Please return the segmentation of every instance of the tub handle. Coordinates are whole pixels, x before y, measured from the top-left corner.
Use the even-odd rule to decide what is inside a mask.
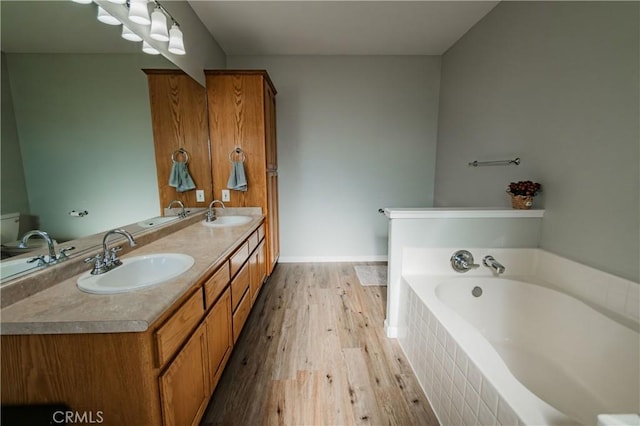
[[[457,250],[452,256],[450,260],[452,268],[459,273],[464,273],[469,271],[469,270],[478,268],[480,265],[474,263],[474,259],[472,254],[466,250]]]

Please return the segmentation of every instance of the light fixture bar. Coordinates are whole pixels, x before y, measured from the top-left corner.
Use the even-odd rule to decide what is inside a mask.
[[[168,16],[173,23],[179,25],[177,26],[181,26],[179,24],[173,16],[156,0],[151,0],[151,1],[155,6],[156,7],[160,9],[164,14]]]

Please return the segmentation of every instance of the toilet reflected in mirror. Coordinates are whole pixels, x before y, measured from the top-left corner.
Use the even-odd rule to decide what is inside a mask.
[[[0,215],[1,251],[1,258],[4,259],[28,253],[35,250],[46,248],[46,241],[42,239],[31,239],[28,243],[28,247],[24,248],[19,248],[20,239],[21,235],[28,230],[35,228],[33,218],[29,216],[25,216],[17,212]]]

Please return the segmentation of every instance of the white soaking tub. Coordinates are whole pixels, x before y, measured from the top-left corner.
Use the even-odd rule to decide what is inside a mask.
[[[409,308],[405,318],[406,334],[399,339],[415,370],[425,369],[415,373],[426,378],[423,387],[443,424],[524,424],[533,425],[576,424],[595,425],[598,413],[640,413],[640,337],[637,331],[611,319],[578,300],[558,291],[530,282],[502,277],[404,275],[403,280],[405,302]],[[428,351],[420,360],[421,334]],[[433,371],[430,378],[427,370],[431,364]]]

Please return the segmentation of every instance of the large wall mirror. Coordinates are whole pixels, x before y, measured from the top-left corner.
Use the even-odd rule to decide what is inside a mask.
[[[177,68],[163,57],[141,53],[141,44],[121,39],[121,27],[109,26],[96,21],[97,6],[76,4],[70,1],[4,1],[0,2],[2,66],[1,214],[21,213],[20,235],[27,230],[37,228],[47,232],[60,243],[160,215],[148,88],[143,68]],[[3,228],[3,243],[11,238]],[[71,215],[72,211],[89,213],[85,215]]]

